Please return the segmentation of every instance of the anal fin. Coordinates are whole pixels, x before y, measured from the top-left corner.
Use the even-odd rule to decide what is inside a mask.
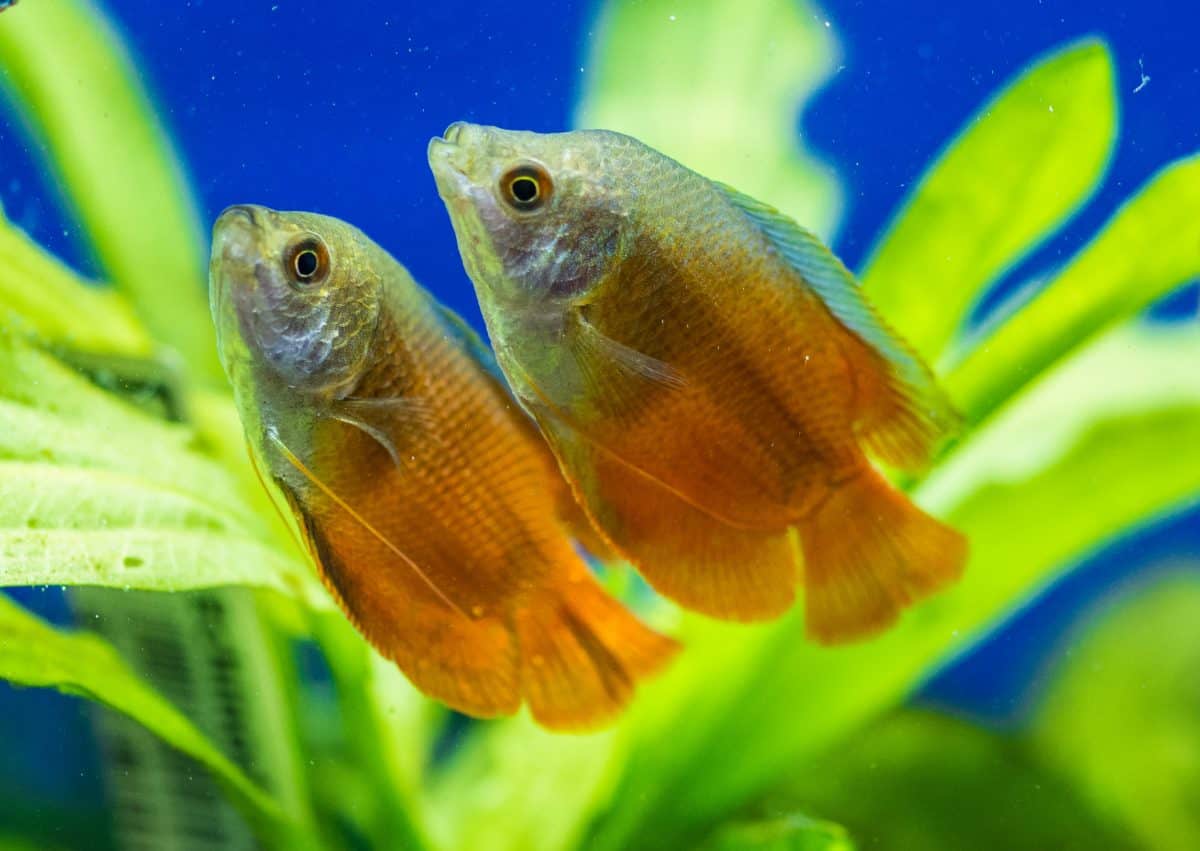
[[[678,644],[646,627],[616,600],[607,594],[580,564],[578,574],[532,594],[526,604],[519,606],[513,618],[521,650],[521,677],[523,694],[535,719],[547,728],[561,730],[587,730],[615,716],[631,698],[639,680],[659,672],[678,651]]]
[[[797,557],[786,528],[773,531],[747,530],[729,525],[691,504],[654,479],[581,438],[570,427],[552,420],[544,424],[595,525],[620,553],[632,562],[656,591],[688,608],[723,620],[754,621],[774,618],[788,610],[793,603],[798,576]]]
[[[284,489],[299,518],[308,548],[318,566],[323,581],[350,621],[383,656],[393,661],[419,690],[459,711],[477,717],[497,717],[513,714],[521,704],[521,685],[518,670],[518,649],[508,624],[500,617],[467,618],[448,607],[408,570],[395,571],[394,561],[382,557],[378,546],[355,531],[345,514],[310,510]]]

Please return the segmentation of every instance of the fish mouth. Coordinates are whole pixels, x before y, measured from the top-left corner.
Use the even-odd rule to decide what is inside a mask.
[[[209,282],[210,287],[209,300],[219,351],[227,372],[232,380],[230,345],[237,333],[233,326],[245,300],[247,282],[252,281],[260,250],[259,241],[270,212],[267,208],[240,204],[228,207],[220,213],[213,227]]]
[[[235,205],[225,209],[218,218],[213,229],[213,258],[223,266],[234,266],[251,264],[256,256],[262,211],[248,205]]]
[[[251,205],[239,204],[227,206],[218,217],[217,224],[219,226],[222,220],[226,220],[243,219],[253,226],[257,226],[259,224],[255,207]]]
[[[427,159],[437,185],[439,195],[446,201],[464,198],[470,190],[472,182],[461,161],[467,150],[458,144],[462,131],[463,124],[459,122],[450,126],[443,137],[435,137],[430,140],[427,151]]]
[[[449,125],[442,136],[433,137],[429,143],[427,152],[431,166],[438,160],[449,160],[461,147],[460,142],[467,126],[466,122],[458,121]]]

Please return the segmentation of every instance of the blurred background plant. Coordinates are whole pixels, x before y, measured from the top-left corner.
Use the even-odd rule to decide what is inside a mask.
[[[1039,263],[1037,250],[1095,195],[1113,156],[1121,119],[1111,50],[1099,39],[1063,44],[995,87],[919,178],[861,266],[863,285],[887,316],[937,367],[971,427],[913,494],[971,536],[973,555],[965,580],[875,641],[833,650],[804,644],[796,617],[751,629],[668,611],[616,570],[613,579],[686,640],[687,652],[614,729],[590,736],[549,736],[524,719],[482,724],[464,721],[421,699],[336,613],[247,467],[237,418],[213,357],[196,205],[168,135],[119,36],[97,8],[81,0],[29,1],[0,16],[0,79],[87,245],[88,281],[10,222],[0,222],[0,585],[73,587],[57,626],[0,596],[0,676],[17,686],[53,689],[95,702],[108,810],[27,805],[21,770],[3,772],[0,847],[60,847],[532,849],[1200,848],[1200,574],[1180,553],[1107,589],[1086,615],[1057,623],[1020,709],[996,725],[909,698],[953,661],[972,653],[1003,662],[1006,645],[988,636],[1018,634],[1029,607],[1088,570],[1095,554],[1143,562],[1154,529],[1183,516],[1200,494],[1200,336],[1195,322],[1147,322],[1144,310],[1200,276],[1200,158],[1165,163],[1068,256]],[[835,235],[846,189],[794,136],[799,106],[838,69],[839,49],[821,12],[790,0],[609,0],[596,19],[576,123],[629,131],[709,175],[771,202],[827,236]],[[35,591],[16,595],[32,608],[48,608]],[[353,152],[356,128],[344,126],[340,140]]]

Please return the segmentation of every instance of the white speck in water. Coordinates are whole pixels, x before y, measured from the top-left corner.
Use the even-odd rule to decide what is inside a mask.
[[[1140,78],[1139,84],[1133,89],[1133,93],[1139,93],[1150,82],[1151,77],[1145,73],[1144,68],[1143,59],[1139,57],[1138,61]]]
[[[1054,108],[1053,105],[1049,105],[1048,110],[1052,113],[1054,112]]]
[[[675,22],[676,20],[676,16],[674,15],[669,15],[667,19],[671,22]]]

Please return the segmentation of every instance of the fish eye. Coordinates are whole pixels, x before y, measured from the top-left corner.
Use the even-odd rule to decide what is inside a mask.
[[[544,169],[539,166],[530,164],[519,166],[507,172],[502,178],[500,184],[502,196],[509,205],[515,209],[524,212],[534,210],[543,205],[552,191],[552,181]]]
[[[329,258],[328,251],[323,241],[310,234],[302,237],[290,245],[285,254],[285,271],[293,283],[300,286],[308,286],[323,281],[329,272]]]

